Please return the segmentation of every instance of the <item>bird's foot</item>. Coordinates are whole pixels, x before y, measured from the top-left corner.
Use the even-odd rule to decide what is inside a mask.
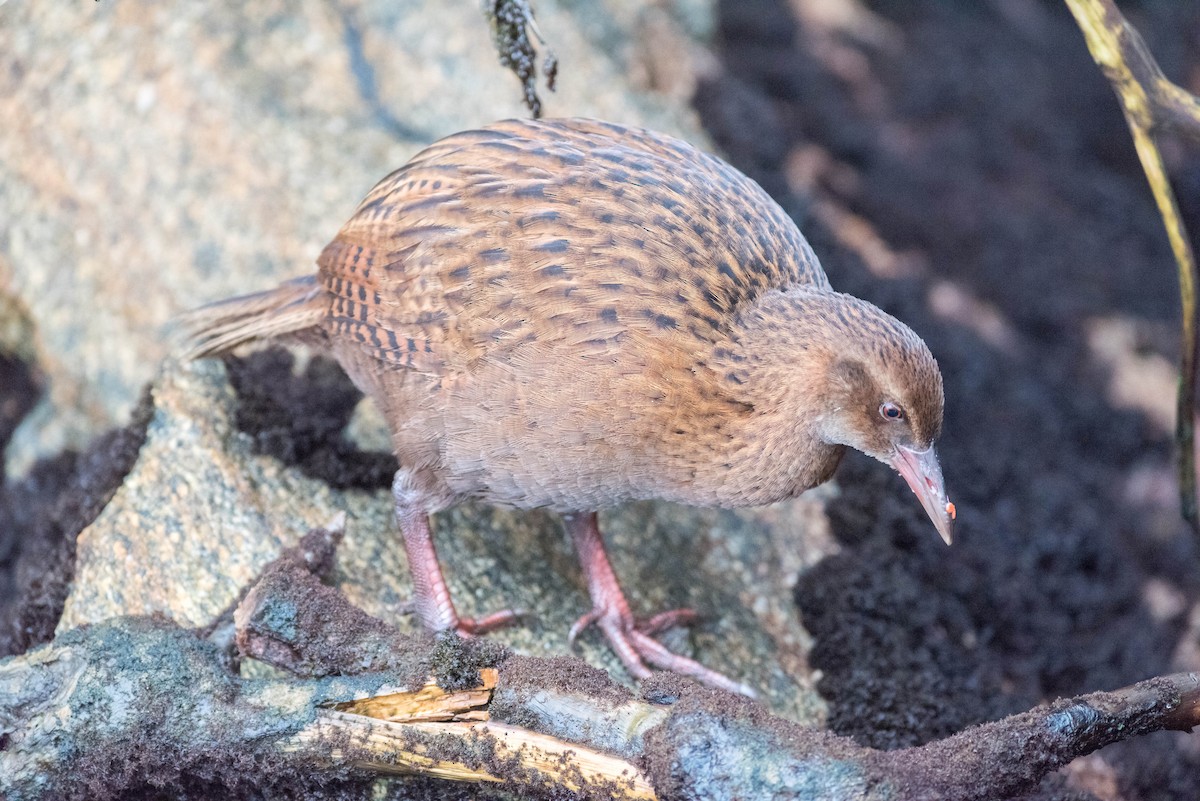
[[[662,612],[645,619],[629,623],[629,627],[645,635],[653,637],[677,626],[683,627],[693,625],[698,619],[698,615],[694,609],[685,607]],[[572,626],[568,634],[568,645],[573,646],[576,639],[586,628],[597,623],[607,612],[619,619],[624,619],[619,605],[611,609],[604,607],[598,607],[580,616]]]
[[[579,618],[569,631],[568,640],[572,644],[582,631],[594,624],[602,631],[622,663],[631,675],[640,680],[652,676],[650,666],[690,677],[707,685],[752,697],[756,695],[751,688],[707,667],[692,659],[672,652],[651,636],[677,625],[687,625],[695,622],[697,616],[694,610],[683,608],[660,613],[640,623],[636,622],[623,603],[609,606],[596,607]]]
[[[521,610],[503,610],[478,618],[465,618],[458,615],[442,572],[433,543],[428,516],[424,508],[406,502],[411,490],[410,481],[411,475],[403,470],[399,470],[392,490],[396,498],[396,515],[402,532],[411,575],[413,579],[413,596],[404,604],[408,611],[416,615],[427,630],[434,633],[453,631],[463,638],[471,638],[514,623],[527,614]]]
[[[685,607],[658,613],[646,619],[637,622],[636,629],[645,635],[653,637],[675,627],[685,627],[693,625],[697,621],[699,616],[693,608]]]
[[[505,609],[477,618],[457,618],[456,622],[448,628],[453,629],[459,636],[467,639],[515,624],[519,620],[528,615],[523,609],[511,610]]]
[[[425,599],[415,596],[405,601],[400,605],[401,613],[416,615],[428,631],[436,634],[452,631],[466,640],[486,633],[515,624],[523,618],[528,617],[528,612],[522,609],[505,609],[478,618],[460,617],[457,613],[447,594],[442,604],[432,603]]]

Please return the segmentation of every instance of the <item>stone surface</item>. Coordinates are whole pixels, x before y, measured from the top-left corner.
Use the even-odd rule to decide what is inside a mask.
[[[312,269],[314,259],[371,186],[426,144],[454,131],[525,113],[517,79],[499,65],[478,3],[429,0],[280,0],[213,7],[139,0],[106,1],[44,10],[23,2],[0,5],[0,218],[0,312],[17,303],[34,328],[26,343],[48,376],[48,398],[20,429],[7,455],[8,475],[18,475],[37,456],[84,444],[98,431],[122,421],[167,349],[162,327],[175,313],[208,300],[261,288]],[[614,38],[636,43],[644,14],[633,0],[607,0],[601,3],[538,2],[539,26],[557,52],[561,63],[557,93],[542,92],[548,114],[596,116],[701,138],[689,111],[676,99],[632,91],[624,73],[635,72],[649,45],[612,48]],[[671,17],[672,4],[657,5],[653,24],[674,20],[676,41],[708,26],[708,5],[688,1]]]
[[[164,613],[185,625],[204,626],[223,610],[266,563],[310,529],[345,511],[349,518],[333,581],[359,607],[408,631],[415,622],[404,611],[411,589],[404,554],[392,519],[390,492],[335,491],[270,457],[252,454],[252,441],[233,426],[236,398],[219,361],[167,365],[153,387],[155,410],[138,461],[104,512],[78,538],[77,576],[58,631],[124,614]],[[681,606],[694,606],[704,619],[690,633],[676,629],[663,637],[667,644],[756,687],[775,711],[797,720],[819,720],[821,709],[802,656],[810,643],[791,606],[791,587],[798,572],[831,549],[823,513],[823,490],[775,507],[734,512],[648,503],[634,505],[602,516],[614,563],[636,612],[646,614]],[[556,520],[548,514],[465,505],[435,517],[436,541],[459,611],[471,616],[509,605],[531,613],[523,624],[490,635],[526,655],[566,654],[566,634],[574,620],[588,608],[586,589],[571,547]],[[578,641],[578,653],[617,677],[627,679],[618,660],[600,635],[588,632]]]
[[[46,380],[47,396],[19,429],[5,457],[10,477],[39,457],[84,444],[96,433],[123,421],[145,382],[154,378],[155,413],[140,460],[113,501],[79,539],[78,570],[60,630],[123,613],[163,612],[185,624],[204,625],[279,550],[344,509],[351,517],[334,580],[352,600],[373,614],[404,626],[409,585],[387,493],[339,492],[253,450],[232,423],[235,399],[220,363],[166,364],[166,321],[183,309],[310,271],[315,257],[373,183],[442,134],[525,112],[517,79],[499,66],[478,3],[429,0],[278,0],[220,7],[104,0],[59,9],[0,3],[0,262],[0,348],[36,361]],[[762,690],[773,709],[798,720],[818,720],[822,707],[805,662],[808,640],[791,603],[796,574],[831,549],[818,493],[792,504],[742,513],[642,504],[603,515],[615,563],[638,613],[691,604],[705,619],[693,632],[671,631],[665,642]],[[708,0],[661,1],[536,2],[540,27],[561,59],[557,94],[540,91],[548,114],[595,116],[658,128],[704,143],[687,105],[712,17]],[[494,635],[524,654],[565,653],[567,629],[588,604],[579,568],[557,522],[547,515],[464,506],[436,519],[436,535],[455,597],[465,615],[516,605],[534,613],[528,624]],[[387,447],[379,416],[364,404],[347,434],[364,447]],[[624,672],[599,635],[587,633],[577,645],[581,655],[624,679]]]

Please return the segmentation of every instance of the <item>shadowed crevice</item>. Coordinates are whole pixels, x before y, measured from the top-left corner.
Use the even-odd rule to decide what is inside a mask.
[[[21,653],[52,638],[74,576],[76,538],[104,509],[137,459],[154,409],[148,387],[126,426],[102,434],[82,453],[70,451],[38,461],[24,478],[0,487],[0,541],[6,550],[0,557],[0,656]]]
[[[343,3],[333,4],[343,25],[343,37],[356,87],[361,98],[366,105],[377,125],[397,140],[411,141],[422,138],[421,132],[404,123],[387,106],[380,97],[375,68],[366,54],[363,31],[357,20],[355,10]]]

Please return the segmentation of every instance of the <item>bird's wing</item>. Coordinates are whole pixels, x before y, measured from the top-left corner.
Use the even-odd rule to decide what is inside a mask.
[[[320,283],[334,297],[326,324],[333,334],[358,342],[367,352],[386,364],[437,375],[478,356],[471,337],[463,334],[472,311],[486,306],[486,299],[464,290],[480,252],[481,232],[478,222],[470,220],[463,193],[480,180],[479,171],[467,165],[437,160],[455,148],[441,148],[438,143],[376,185],[318,259]]]
[[[524,343],[552,341],[573,347],[575,355],[619,358],[629,341],[670,343],[682,336],[711,341],[742,306],[768,290],[802,284],[829,286],[823,271],[797,227],[757,184],[722,162],[675,138],[589,120],[508,121],[441,140],[375,187],[320,259],[322,285],[335,297],[329,322],[335,333],[351,337],[384,363],[434,373],[467,368],[480,357],[501,358]]]

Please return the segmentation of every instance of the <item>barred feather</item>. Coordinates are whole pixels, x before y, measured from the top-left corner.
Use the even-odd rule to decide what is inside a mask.
[[[321,336],[320,326],[329,309],[330,297],[312,275],[285,281],[274,289],[215,302],[186,313],[177,320],[182,337],[179,353],[184,360],[198,359],[225,353],[241,345],[260,340],[304,339],[306,334]]]

